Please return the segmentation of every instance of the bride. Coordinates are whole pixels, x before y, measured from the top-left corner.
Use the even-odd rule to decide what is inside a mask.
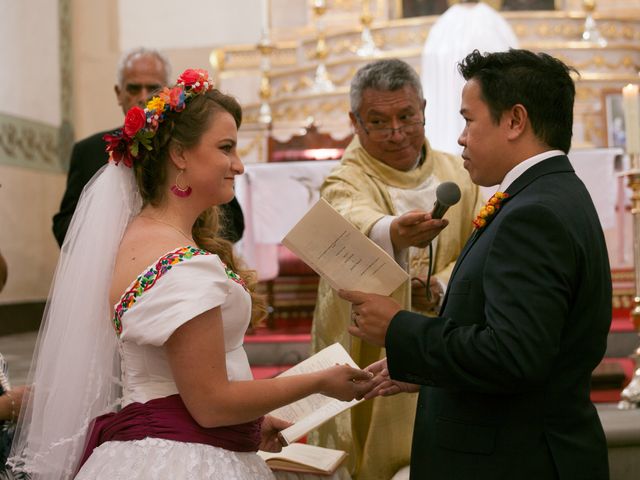
[[[8,465],[34,479],[215,479],[273,478],[269,469],[255,453],[257,449],[278,451],[277,432],[288,425],[266,413],[316,392],[348,401],[363,393],[369,374],[343,365],[311,374],[253,381],[242,338],[250,320],[259,320],[265,309],[262,300],[253,293],[254,277],[234,257],[230,244],[216,235],[218,220],[215,206],[232,200],[234,179],[244,168],[237,154],[237,130],[241,122],[241,108],[235,100],[213,88],[205,70],[186,70],[173,88],[166,88],[143,107],[130,108],[123,129],[105,136],[112,161],[87,185],[63,246],[36,349],[31,375],[33,389],[21,417]]]

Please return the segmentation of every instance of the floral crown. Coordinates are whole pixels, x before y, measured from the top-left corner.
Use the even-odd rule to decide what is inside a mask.
[[[149,150],[153,149],[151,141],[168,112],[180,112],[185,109],[186,102],[197,95],[205,93],[213,89],[213,84],[206,70],[198,69],[186,69],[178,78],[175,86],[171,88],[165,87],[158,95],[151,98],[146,104],[144,109],[138,106],[134,106],[127,111],[123,128],[119,129],[112,133],[104,135],[103,139],[107,142],[106,152],[110,152],[113,162],[117,165],[122,160],[127,167],[132,167],[134,161],[141,161]]]

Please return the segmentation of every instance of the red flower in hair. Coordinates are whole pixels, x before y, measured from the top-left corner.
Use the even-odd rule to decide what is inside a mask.
[[[175,111],[181,111],[184,107],[184,90],[179,87],[174,87],[170,89],[166,87],[157,95]]]
[[[182,83],[185,87],[189,87],[191,89],[196,92],[200,92],[204,90],[208,90],[212,83],[209,78],[208,71],[201,69],[187,69],[182,73],[178,79],[178,83]]]
[[[112,161],[117,165],[122,160],[127,167],[132,167],[134,159],[130,150],[130,140],[126,138],[124,132],[120,129],[110,134],[106,134],[102,137],[107,143],[106,151],[110,152]]]
[[[146,115],[143,109],[139,106],[135,106],[129,109],[125,117],[124,126],[124,131],[125,135],[132,139],[138,131],[145,127],[146,121]]]

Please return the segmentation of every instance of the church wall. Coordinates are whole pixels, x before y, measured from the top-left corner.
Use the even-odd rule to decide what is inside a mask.
[[[35,300],[46,297],[58,254],[57,246],[50,232],[50,218],[62,191],[63,177],[57,145],[63,117],[62,91],[59,47],[60,43],[58,13],[61,4],[64,9],[64,1],[32,0],[25,2],[1,0],[2,13],[0,24],[0,86],[0,249],[8,264],[9,271],[8,282],[0,297],[0,304]]]

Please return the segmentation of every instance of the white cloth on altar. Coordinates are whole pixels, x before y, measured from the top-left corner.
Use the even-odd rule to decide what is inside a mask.
[[[615,158],[624,152],[618,148],[595,148],[593,149],[579,149],[571,150],[568,155],[571,163],[578,176],[584,183],[590,194],[597,211],[603,230],[607,230],[616,226],[616,203],[618,199],[618,183],[615,168]]]
[[[483,3],[476,4],[456,4],[451,6],[435,23],[430,30],[422,52],[421,78],[423,91],[427,103],[425,113],[425,124],[426,134],[432,148],[456,154],[462,152],[457,140],[464,126],[464,121],[459,113],[462,88],[465,82],[457,69],[457,64],[468,54],[475,49],[484,52],[504,51],[518,46],[518,41],[512,29],[498,11]]]
[[[585,185],[592,199],[600,220],[603,230],[611,229],[617,225],[616,214],[616,207],[619,200],[619,182],[617,176],[615,162],[617,156],[624,152],[618,148],[591,148],[587,149],[574,149],[569,152],[568,157],[576,173]],[[482,187],[483,198],[488,199],[497,191],[498,185],[490,187]]]
[[[250,164],[245,166],[245,173],[236,179],[236,196],[245,214],[245,231],[237,249],[249,267],[257,270],[260,280],[268,280],[278,276],[278,266],[277,249],[283,238],[289,231],[319,199],[319,190],[325,178],[340,161],[306,161]]]

